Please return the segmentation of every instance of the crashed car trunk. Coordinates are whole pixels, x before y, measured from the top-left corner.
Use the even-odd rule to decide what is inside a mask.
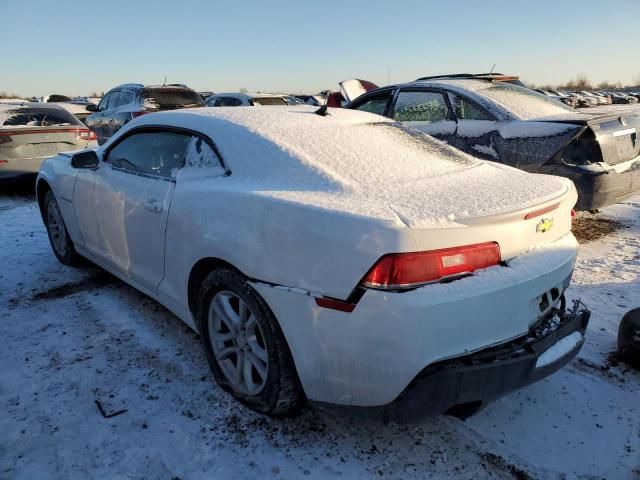
[[[640,190],[640,115],[612,116],[580,114],[543,95],[523,87],[473,78],[418,81],[400,85],[377,88],[368,82],[355,79],[340,83],[342,94],[351,101],[345,108],[360,109],[380,113],[433,136],[469,154],[487,160],[496,161],[534,173],[543,173],[564,176],[574,181],[579,193],[577,210],[594,210],[618,202]]]
[[[604,116],[581,121],[572,120],[569,124],[577,126],[576,133],[571,140],[567,143],[540,168],[539,172],[565,176],[573,180],[580,194],[576,209],[592,210],[621,201],[640,190],[640,116]]]

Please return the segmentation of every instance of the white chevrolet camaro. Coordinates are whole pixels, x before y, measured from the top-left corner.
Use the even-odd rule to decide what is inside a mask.
[[[476,160],[430,137],[385,118],[363,112],[334,109],[324,116],[307,107],[198,109],[156,113],[133,120],[100,148],[59,155],[44,162],[37,180],[37,197],[54,253],[62,263],[72,265],[82,255],[161,303],[199,333],[218,385],[250,408],[276,417],[295,413],[307,400],[317,404],[339,406],[353,414],[379,418],[386,422],[413,422],[445,412],[466,417],[501,395],[549,375],[575,357],[583,343],[590,312],[579,303],[566,307],[564,297],[575,264],[577,244],[571,232],[572,208],[578,198],[573,183],[563,178],[531,174],[498,164]]]

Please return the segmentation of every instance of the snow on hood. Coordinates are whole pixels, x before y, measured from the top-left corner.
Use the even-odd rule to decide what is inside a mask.
[[[258,194],[317,207],[373,217],[402,226],[451,226],[459,218],[492,215],[530,206],[557,196],[567,190],[568,181],[555,177],[529,174],[500,164],[478,160],[431,137],[386,118],[356,110],[329,109],[330,115],[324,117],[313,113],[315,108],[298,106],[294,108],[273,107],[253,108],[204,108],[155,113],[141,117],[129,125],[164,124],[187,127],[205,133],[214,140],[232,173],[229,177],[216,180],[225,182],[225,188],[248,189]]]

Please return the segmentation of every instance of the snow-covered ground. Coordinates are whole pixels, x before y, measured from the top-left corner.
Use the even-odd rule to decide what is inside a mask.
[[[0,194],[0,368],[0,478],[33,479],[51,478],[184,479],[215,478],[402,478],[583,478],[636,479],[640,477],[640,374],[614,361],[618,320],[627,310],[640,306],[640,196],[606,210],[600,215],[622,221],[627,227],[581,246],[579,261],[569,297],[582,299],[593,311],[586,344],[577,360],[553,376],[502,399],[466,422],[444,416],[420,426],[383,426],[307,409],[298,419],[282,421],[269,419],[245,409],[215,386],[196,334],[158,304],[96,268],[71,269],[58,263],[52,253],[36,206],[31,196]],[[106,414],[127,410],[119,415],[104,419],[95,401],[99,402]]]

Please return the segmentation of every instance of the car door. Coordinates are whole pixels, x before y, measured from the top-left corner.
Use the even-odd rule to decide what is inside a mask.
[[[113,117],[114,125],[114,134],[127,123],[132,119],[132,112],[137,110],[135,103],[136,99],[135,91],[123,89],[120,94],[117,107]]]
[[[449,99],[457,124],[456,138],[451,141],[451,145],[474,156],[499,162],[502,143],[502,138],[498,133],[499,124],[496,117],[476,102],[471,99],[456,93],[449,92]]]
[[[109,101],[106,106],[103,117],[103,123],[104,141],[108,140],[117,130],[117,122],[116,115],[120,97],[121,91],[111,91]]]
[[[400,122],[451,144],[455,138],[457,124],[445,93],[440,91],[425,89],[410,88],[400,90],[397,94],[389,116]]]
[[[108,266],[130,278],[140,285],[153,291],[161,281],[164,275],[165,233],[169,210],[175,186],[175,174],[184,164],[187,146],[191,138],[191,134],[168,130],[141,127],[128,134],[104,152],[98,169],[93,172],[80,172],[74,194],[77,216],[85,247]]]
[[[96,135],[98,143],[100,144],[104,143],[105,139],[104,127],[103,122],[104,116],[104,112],[109,101],[111,93],[107,93],[100,101],[97,108],[97,111],[88,117],[85,122],[86,124]]]

